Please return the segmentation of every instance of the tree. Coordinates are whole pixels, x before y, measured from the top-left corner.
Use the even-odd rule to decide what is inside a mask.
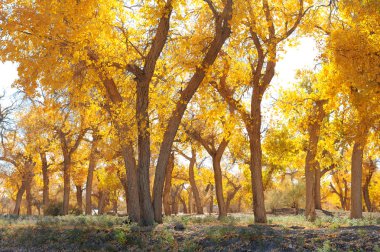
[[[243,121],[250,140],[250,150],[251,154],[250,161],[251,176],[253,192],[253,206],[256,223],[266,223],[266,217],[264,199],[264,191],[262,179],[262,160],[261,137],[262,118],[261,117],[261,104],[265,93],[274,77],[278,51],[280,50],[281,42],[287,39],[297,28],[308,9],[304,10],[304,1],[295,1],[290,9],[285,9],[281,2],[275,3],[270,3],[266,0],[264,0],[260,3],[242,2],[238,7],[242,14],[241,20],[241,24],[244,28],[233,40],[233,44],[242,48],[247,56],[246,61],[249,62],[249,68],[242,69],[240,62],[234,62],[230,57],[225,57],[225,66],[220,79],[219,83],[214,85],[221,95],[231,107],[239,113]],[[239,84],[234,84],[229,82],[240,83],[244,83],[241,88],[245,91],[247,87],[251,89],[250,106],[248,110],[237,98]],[[238,72],[249,72],[249,77],[240,78],[233,81],[232,79],[239,75]],[[283,11],[278,12],[274,11],[277,7]]]
[[[327,78],[324,80],[338,84],[329,91],[334,96],[338,94],[348,100],[354,117],[351,135],[352,148],[351,167],[351,218],[362,218],[362,168],[364,149],[367,143],[368,135],[374,126],[379,123],[379,105],[375,97],[380,93],[380,89],[378,73],[379,60],[378,49],[380,41],[379,36],[379,17],[378,13],[379,5],[378,1],[370,1],[363,3],[356,3],[349,1],[345,1],[339,3],[339,18],[336,25],[332,30],[328,42],[325,56],[327,59],[323,73]]]

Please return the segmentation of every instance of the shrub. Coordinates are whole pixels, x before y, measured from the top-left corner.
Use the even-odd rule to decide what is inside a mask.
[[[76,207],[72,208],[69,212],[69,214],[76,215],[76,216],[80,215],[84,214],[83,213],[82,209],[78,208],[79,207]]]
[[[45,207],[44,211],[44,215],[54,216],[58,216],[63,215],[63,203],[61,202],[52,202],[46,207]]]

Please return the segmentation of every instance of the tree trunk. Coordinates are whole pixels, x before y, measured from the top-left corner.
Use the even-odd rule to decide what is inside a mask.
[[[149,173],[151,153],[150,152],[150,123],[148,110],[149,102],[149,85],[150,79],[143,78],[145,79],[141,81],[137,81],[136,115],[138,134],[138,172],[140,200],[140,211],[143,225],[150,226],[154,224],[154,215],[150,192],[150,188]]]
[[[192,193],[192,191],[191,186],[188,190],[188,213],[191,214],[193,210],[191,209],[193,209],[192,206],[193,202],[192,204],[192,196],[193,198]]]
[[[43,186],[43,203],[44,207],[48,206],[49,204],[49,181],[48,166],[46,154],[47,153],[43,152],[41,154],[40,152],[40,157],[42,165]]]
[[[316,217],[315,206],[315,187],[316,189],[315,182],[315,173],[314,164],[312,163],[314,159],[313,154],[309,151],[307,152],[305,169],[306,187],[306,201],[305,212],[305,216],[307,220],[314,221]]]
[[[220,219],[227,216],[227,211],[224,199],[223,192],[222,174],[221,165],[220,167],[221,158],[221,154],[213,156],[213,165],[214,175],[215,185],[216,197],[218,205],[219,216],[217,217]]]
[[[203,214],[203,209],[200,197],[198,188],[196,184],[194,173],[194,169],[196,162],[196,154],[195,149],[192,149],[192,156],[189,165],[189,180],[191,187],[192,194],[193,194],[196,207],[196,213],[199,214]],[[189,198],[191,198],[190,195],[189,193]]]
[[[319,165],[319,163],[318,162],[316,167],[315,174],[315,209],[322,210],[321,201],[321,184],[320,186],[321,180],[321,171]]]
[[[253,210],[256,223],[266,223],[267,221],[264,200],[264,194],[262,174],[262,160],[261,137],[261,102],[262,96],[261,96],[259,88],[254,88],[252,97],[251,102],[251,130],[249,131],[250,149],[250,164],[251,178],[253,198]]]
[[[76,194],[77,206],[81,213],[82,213],[83,209],[83,196],[82,194],[83,190],[81,185],[76,185]]]
[[[89,157],[89,164],[87,177],[86,186],[86,203],[85,214],[90,215],[92,214],[92,194],[93,178],[93,174],[96,167],[96,157],[97,147],[99,139],[97,135],[94,133],[93,135],[93,139],[91,147],[91,149]]]
[[[127,180],[125,176],[120,176],[118,173],[118,176],[122,185],[125,195],[126,208],[128,209],[128,202],[127,197],[128,191],[127,184]]]
[[[182,205],[183,209],[183,213],[186,214],[188,213],[188,210],[185,199],[183,199],[183,198],[179,196],[179,199]]]
[[[106,199],[106,193],[103,191],[99,191],[98,206],[98,215],[100,215],[104,214],[105,203]]]
[[[241,211],[242,197],[243,196],[240,196],[238,202],[238,213],[242,212]]]
[[[22,183],[19,189],[18,190],[16,198],[15,207],[13,213],[13,214],[18,215],[20,214],[20,211],[22,200],[23,195],[25,191],[25,183],[23,180]]]
[[[320,196],[320,191],[318,196],[316,190],[317,186],[321,186],[320,185],[320,171],[318,165],[318,161],[316,160],[317,150],[320,132],[321,127],[323,120],[325,116],[324,105],[327,101],[325,100],[318,100],[313,107],[313,111],[311,117],[309,118],[308,133],[309,137],[307,153],[305,163],[306,192],[305,218],[311,221],[314,221],[316,217],[316,211],[315,213],[316,205],[316,198]],[[317,175],[317,170],[319,170],[319,175]],[[318,180],[318,185],[316,184]]]
[[[171,194],[172,182],[171,184],[172,178],[172,174],[174,167],[174,157],[173,153],[172,153],[169,160],[168,166],[166,170],[165,180],[165,184],[164,189],[163,196],[164,212],[166,216],[170,216],[172,214],[171,203],[171,197],[170,192]]]
[[[199,67],[197,67],[194,74],[188,83],[186,87],[181,93],[175,109],[172,113],[168,121],[160,148],[160,151],[156,168],[153,190],[153,201],[155,222],[162,223],[162,197],[164,184],[165,172],[168,162],[174,139],[185,111],[188,104],[206,75],[206,71],[214,62],[224,43],[231,33],[230,22],[232,15],[232,10],[233,0],[227,0],[223,11],[224,15],[219,17],[221,22],[217,22],[215,30],[216,30],[213,40],[210,44],[203,60]]]
[[[30,177],[25,181],[26,203],[27,203],[27,215],[32,215],[32,199],[31,190],[32,178]],[[31,176],[32,175],[27,175],[30,176]]]
[[[369,185],[367,184],[366,183],[363,187],[363,196],[366,208],[368,212],[372,212],[372,205],[370,200],[369,191]]]
[[[172,186],[171,195],[171,208],[172,214],[178,215],[178,204],[179,194],[182,188],[182,186],[176,186],[173,188]]]
[[[140,211],[138,179],[136,167],[136,163],[133,154],[132,147],[127,146],[123,146],[123,156],[125,164],[127,180],[127,209],[128,215],[131,221],[135,222],[140,223],[141,220]]]
[[[233,199],[238,191],[240,190],[241,186],[240,184],[239,186],[235,187],[234,188],[232,191],[228,192],[227,196],[226,205],[227,212],[230,212],[230,204]]]
[[[69,154],[65,154],[64,156],[63,167],[64,186],[63,203],[63,215],[67,215],[69,211],[69,207],[70,191],[70,171],[71,161],[71,157]]]
[[[113,211],[116,216],[118,212],[118,199],[117,198],[113,200]]]
[[[372,161],[374,160],[369,159],[369,161],[367,162],[365,167],[367,168],[366,171],[365,179],[363,187],[363,196],[366,207],[368,212],[372,212],[373,211],[372,204],[370,199],[369,190],[369,186],[374,173],[376,169],[376,164]]]
[[[213,212],[213,200],[214,202],[213,194],[210,195],[209,210],[209,211],[210,216]],[[211,193],[213,193],[212,190]]]
[[[362,167],[363,151],[364,145],[359,142],[355,142],[354,145],[352,154],[351,171],[351,205],[350,218],[358,219],[356,218],[362,218],[362,194],[361,190],[362,186],[361,187],[362,181]]]

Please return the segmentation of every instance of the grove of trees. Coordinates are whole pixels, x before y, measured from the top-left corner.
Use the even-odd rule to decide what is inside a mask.
[[[61,214],[91,214],[95,208],[98,214],[126,210],[131,221],[147,226],[163,222],[163,214],[192,213],[202,214],[215,211],[221,219],[231,212],[253,212],[256,223],[267,223],[267,212],[282,207],[305,208],[305,218],[312,221],[316,219],[316,209],[349,209],[351,218],[361,218],[363,211],[380,211],[380,70],[380,2],[376,0],[265,0],[257,1],[235,0],[160,0],[154,1],[114,0],[56,0],[48,1],[2,0],[0,4],[0,60],[17,63],[18,77],[13,86],[19,90],[17,103],[8,103],[2,97],[0,111],[0,175],[1,211],[16,214],[52,214],[54,208]],[[292,86],[284,89],[275,79],[277,63],[288,47],[294,45],[303,37],[312,37],[317,43],[320,54],[313,69],[300,69]],[[269,111],[262,106],[270,102]]]

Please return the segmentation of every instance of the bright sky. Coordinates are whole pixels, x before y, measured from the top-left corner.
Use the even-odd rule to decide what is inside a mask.
[[[285,88],[291,84],[295,81],[295,75],[298,69],[309,68],[313,68],[316,63],[315,60],[318,55],[318,50],[316,45],[316,41],[310,37],[304,37],[299,40],[299,44],[295,47],[285,47],[286,53],[280,60],[277,64],[276,69],[277,76],[273,81],[275,84]]]
[[[17,65],[10,62],[1,63],[0,61],[0,93],[1,95],[5,92],[6,97],[5,97],[4,101],[1,101],[2,104],[6,103],[6,105],[9,101],[10,96],[16,91],[15,89],[11,88],[12,83],[18,78],[17,67]]]

